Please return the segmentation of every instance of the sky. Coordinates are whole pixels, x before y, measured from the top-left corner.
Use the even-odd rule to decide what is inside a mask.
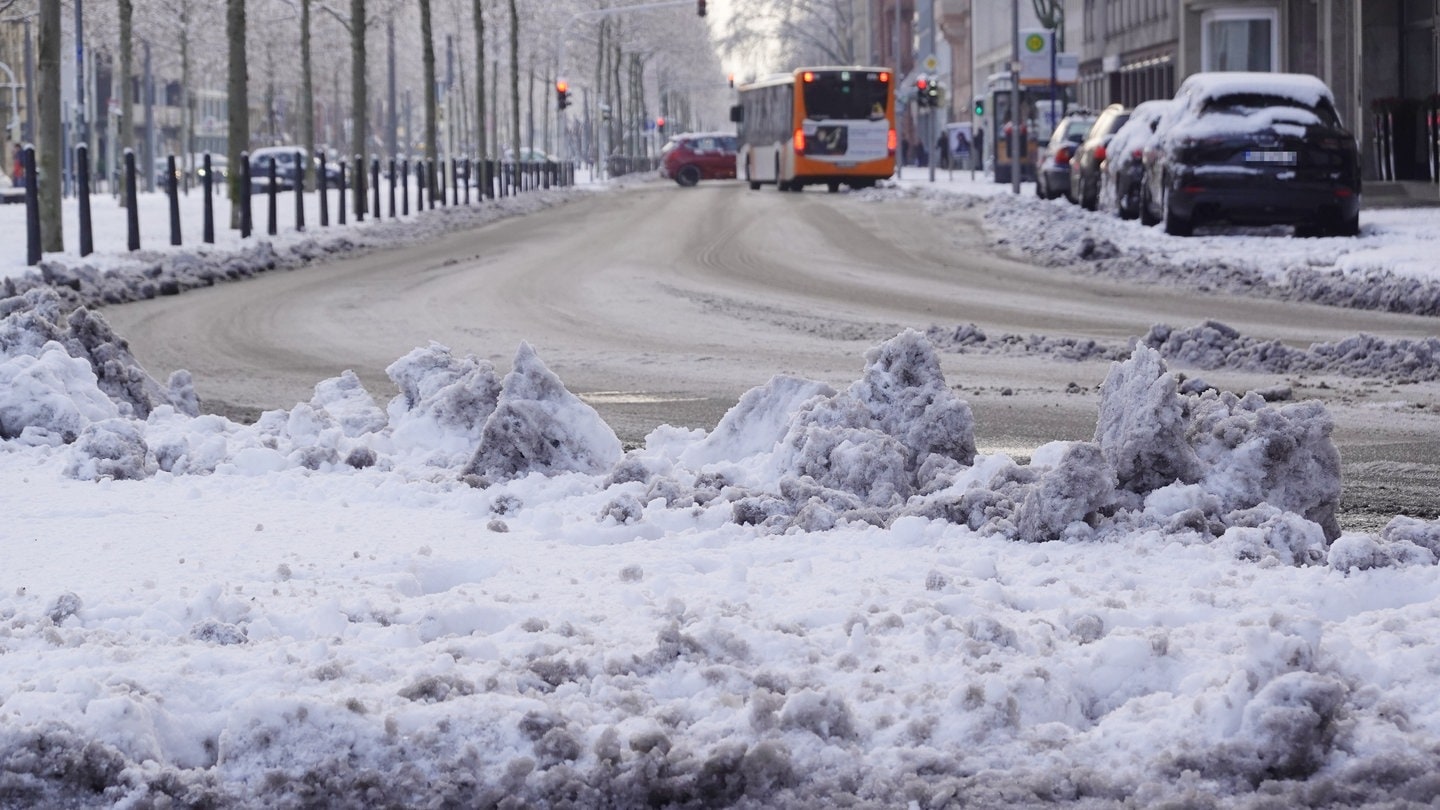
[[[1023,456],[980,452],[970,407],[939,371],[946,336],[905,330],[855,358],[853,383],[838,387],[782,375],[759,380],[711,432],[663,425],[631,449],[523,343],[508,366],[421,345],[386,368],[394,389],[366,391],[353,374],[317,381],[313,398],[245,425],[199,412],[187,374],[151,378],[103,321],[39,286],[0,304],[0,807],[513,807],[1426,806],[1437,793],[1440,709],[1433,686],[1440,618],[1440,523],[1398,516],[1378,531],[1348,531],[1335,520],[1341,476],[1326,406],[1183,386],[1170,365],[1212,333],[1142,340],[1117,352],[1100,394],[1094,441],[1048,443]],[[1079,249],[1114,251],[1119,273],[1164,261],[1232,265],[1305,288],[1294,266],[1368,280],[1435,276],[1433,211],[1365,212],[1361,238],[1297,240],[1265,232],[1176,238],[1071,207],[908,169],[898,186],[866,194],[919,196],[936,206],[985,204],[995,234],[1046,232],[1026,249],[1051,258]],[[466,225],[457,212],[276,241],[266,249],[283,258],[373,245],[380,235]],[[214,273],[242,249],[232,241],[202,253],[146,244],[173,266]],[[143,284],[111,233],[96,237],[112,292]],[[572,194],[625,192],[594,187],[512,200],[484,216],[520,216]],[[1380,341],[1347,373],[1385,378],[1398,341]],[[6,239],[0,266],[13,285],[26,271]],[[93,288],[84,261],[50,257]],[[1285,362],[1340,362],[1322,347]]]

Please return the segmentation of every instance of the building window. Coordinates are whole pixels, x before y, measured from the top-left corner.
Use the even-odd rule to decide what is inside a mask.
[[[1204,69],[1208,71],[1249,71],[1272,72],[1278,70],[1278,12],[1274,9],[1228,9],[1207,12],[1202,19],[1202,48]]]

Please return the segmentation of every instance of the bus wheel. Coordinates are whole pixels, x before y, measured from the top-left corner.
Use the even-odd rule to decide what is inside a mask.
[[[746,173],[745,177],[748,182],[750,190],[759,190],[761,186],[760,182],[753,179],[753,174],[751,160],[747,159],[746,164]]]
[[[831,181],[827,183],[827,188],[829,193],[838,193],[841,184],[837,181]]]
[[[788,185],[788,190],[792,192],[799,192],[803,191],[804,185],[798,180],[793,180]]]

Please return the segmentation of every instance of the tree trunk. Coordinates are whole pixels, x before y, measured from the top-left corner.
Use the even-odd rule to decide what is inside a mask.
[[[477,75],[475,100],[477,155],[480,160],[486,159],[488,152],[485,109],[486,105],[486,67],[485,28],[482,4],[482,0],[473,0],[472,7],[477,54]]]
[[[133,0],[119,0],[118,7],[120,34],[120,60],[118,80],[120,91],[120,119],[118,125],[117,141],[119,148],[118,160],[111,171],[117,171],[119,179],[119,200],[122,207],[126,205],[127,196],[124,184],[123,155],[126,150],[133,150],[135,145],[133,113],[134,99],[133,77],[134,73],[133,34]]]
[[[511,139],[514,159],[518,168],[521,151],[520,103],[519,82],[519,20],[516,0],[509,0],[510,25],[511,111]]]
[[[60,252],[64,250],[63,225],[61,216],[62,164],[61,94],[63,81],[61,71],[61,8],[59,2],[41,2],[40,7],[38,58],[39,110],[39,132],[37,156],[40,206],[41,252]]]
[[[301,82],[299,108],[300,144],[313,156],[317,156],[314,113],[314,92],[311,41],[311,0],[300,0],[300,15]],[[302,167],[305,188],[316,188],[313,160]]]
[[[437,108],[438,104],[436,86],[435,67],[435,57],[430,0],[419,0],[422,48],[422,79],[424,83],[425,125],[424,133],[426,157],[437,170],[444,170],[439,166]],[[427,186],[433,199],[436,178],[432,172],[427,177]]]
[[[229,197],[231,202],[231,228],[240,229],[240,204],[244,196],[249,195],[249,189],[241,187],[242,152],[248,152],[249,143],[248,88],[248,66],[246,54],[246,0],[227,0],[228,77],[227,82],[228,131],[227,148]]]
[[[364,165],[368,142],[367,128],[368,120],[366,86],[366,50],[365,41],[367,28],[365,0],[351,0],[351,30],[352,70],[351,81],[352,153],[356,162],[353,173],[353,209],[357,222],[367,210],[367,174]]]

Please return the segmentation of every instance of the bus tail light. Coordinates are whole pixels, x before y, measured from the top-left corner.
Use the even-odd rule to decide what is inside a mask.
[[[793,141],[794,149],[797,154],[804,154],[806,143],[805,133],[802,128],[797,128],[794,132]]]
[[[894,129],[890,129],[888,133],[887,142],[888,156],[893,158],[895,156],[897,148],[897,131]]]
[[[1106,156],[1106,151],[1105,146],[1101,145],[1096,147],[1093,153],[1095,162],[1097,163],[1105,161]]]

